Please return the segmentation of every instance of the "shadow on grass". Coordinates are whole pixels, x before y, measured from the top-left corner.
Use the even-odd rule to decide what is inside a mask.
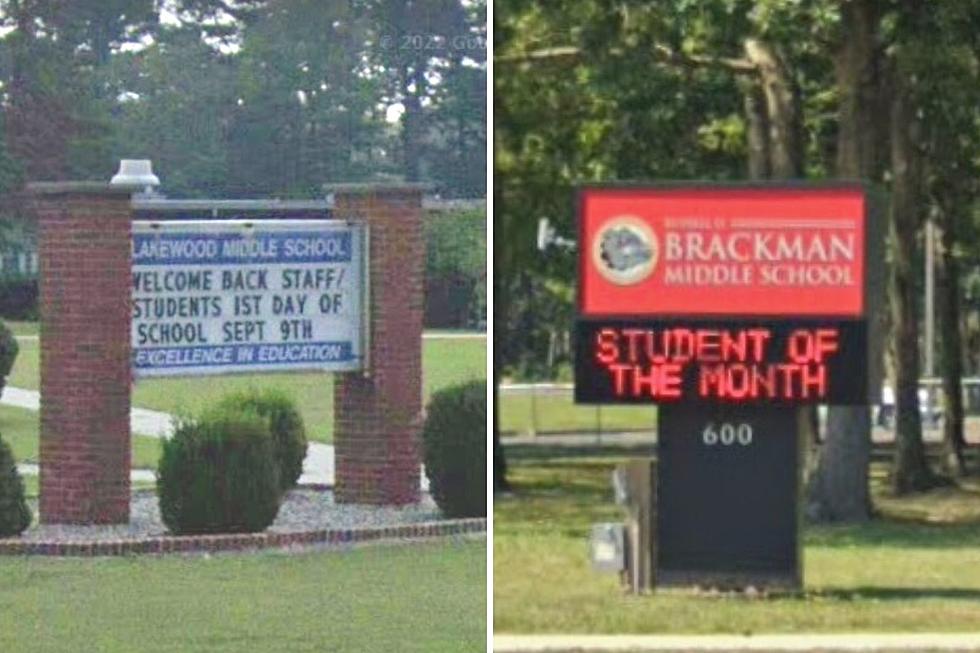
[[[980,523],[950,524],[937,524],[924,522],[920,520],[900,519],[880,516],[861,525],[823,526],[806,526],[804,538],[806,545],[834,548],[843,548],[857,546],[870,547],[942,549],[961,548],[975,548],[980,546]]]
[[[853,588],[843,589],[831,588],[806,592],[806,599],[826,598],[844,601],[897,601],[939,599],[980,601],[980,589],[958,588],[946,587],[924,588],[862,586]]]
[[[518,462],[548,463],[581,458],[606,459],[624,459],[638,457],[651,457],[655,454],[656,446],[651,444],[630,444],[620,445],[596,444],[568,445],[527,445],[519,444],[506,446],[507,463]]]
[[[570,537],[586,537],[593,523],[607,521],[623,521],[623,509],[614,503],[610,476],[616,464],[626,458],[620,449],[615,457],[608,451],[597,457],[556,457],[554,450],[548,458],[510,458],[513,494],[495,499],[495,530],[502,534],[557,534]],[[938,549],[980,548],[980,510],[967,509],[975,503],[980,509],[980,497],[974,489],[946,488],[933,493],[899,499],[875,496],[882,510],[878,517],[862,524],[846,525],[807,525],[804,530],[804,541],[807,546],[830,548],[863,547]]]

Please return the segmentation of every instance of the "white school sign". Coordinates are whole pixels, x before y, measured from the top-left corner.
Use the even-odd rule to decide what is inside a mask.
[[[137,377],[301,370],[346,371],[364,368],[367,296],[366,226],[337,220],[174,221],[134,221],[132,248],[132,368]]]

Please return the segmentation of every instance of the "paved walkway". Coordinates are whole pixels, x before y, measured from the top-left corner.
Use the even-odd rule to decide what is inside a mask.
[[[868,634],[780,635],[637,636],[625,635],[600,636],[588,635],[548,635],[540,636],[494,635],[493,651],[497,653],[601,653],[607,652],[632,653],[690,653],[730,651],[740,653],[775,653],[779,652],[808,653],[910,653],[915,652],[980,653],[980,633],[942,634],[866,633]]]
[[[299,483],[333,485],[335,477],[334,446],[310,441]],[[131,411],[131,431],[136,434],[159,438],[170,438],[173,433],[173,416],[167,413],[143,408],[133,407]],[[6,387],[0,397],[0,403],[36,411],[40,410],[40,395],[38,391],[10,387]],[[423,339],[486,339],[486,332],[431,332],[423,334]],[[152,470],[134,469],[131,476],[132,480],[155,481],[155,475]],[[36,475],[39,471],[36,464],[22,464],[17,466],[22,474]],[[18,340],[38,340],[39,335],[17,335]],[[422,472],[421,481],[423,490],[428,490],[428,480]]]
[[[333,446],[320,443],[310,442],[300,483],[333,485],[335,474]],[[169,413],[134,407],[131,411],[131,429],[133,433],[160,438],[170,438],[173,433],[173,418]],[[38,391],[10,387],[6,387],[0,397],[0,403],[36,411],[40,408],[40,395]],[[151,481],[156,480],[152,470],[137,470],[132,471],[132,480]],[[37,465],[24,464],[17,467],[24,474],[38,474]],[[427,487],[426,479],[423,475],[423,488]]]

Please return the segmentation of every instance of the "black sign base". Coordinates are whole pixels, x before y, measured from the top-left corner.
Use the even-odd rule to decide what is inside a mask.
[[[799,521],[800,466],[799,462],[798,408],[719,405],[694,407],[674,405],[659,407],[654,585],[659,586],[695,585],[731,589],[754,587],[797,589],[802,585]]]

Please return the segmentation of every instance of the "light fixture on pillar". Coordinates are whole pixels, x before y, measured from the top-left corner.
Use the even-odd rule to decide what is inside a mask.
[[[115,186],[124,186],[144,189],[145,193],[152,193],[152,188],[160,184],[159,178],[153,173],[151,160],[145,159],[140,160],[128,159],[121,159],[118,172],[111,178],[110,185]]]

